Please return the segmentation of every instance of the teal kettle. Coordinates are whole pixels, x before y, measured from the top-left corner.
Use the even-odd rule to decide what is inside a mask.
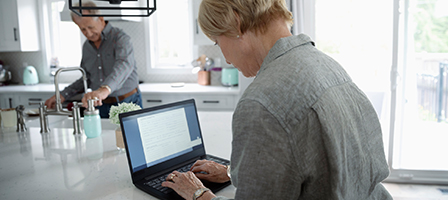
[[[36,69],[32,66],[28,66],[24,69],[23,76],[23,83],[26,85],[31,85],[38,84],[39,82],[38,75]]]

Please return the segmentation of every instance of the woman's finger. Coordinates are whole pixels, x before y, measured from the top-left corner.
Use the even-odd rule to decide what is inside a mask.
[[[202,160],[198,160],[194,163],[190,169],[190,172],[192,168],[193,169],[195,167],[200,166],[208,162],[208,161],[204,159]]]

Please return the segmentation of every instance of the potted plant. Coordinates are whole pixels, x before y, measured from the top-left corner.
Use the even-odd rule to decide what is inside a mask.
[[[117,127],[115,131],[116,135],[116,143],[118,150],[123,150],[126,148],[125,147],[121,130],[119,118],[119,114],[127,112],[141,109],[141,107],[140,106],[133,103],[129,103],[123,102],[125,103],[119,103],[118,106],[111,106],[111,108],[109,112],[109,118],[110,122],[117,125]]]

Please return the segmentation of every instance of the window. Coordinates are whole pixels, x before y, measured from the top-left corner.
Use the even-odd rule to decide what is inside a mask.
[[[79,66],[81,60],[82,54],[81,49],[82,45],[82,39],[81,34],[77,25],[71,21],[62,21],[60,13],[63,9],[65,5],[66,1],[64,0],[49,0],[48,3],[49,16],[48,16],[51,21],[49,24],[50,30],[50,43],[52,62],[58,62],[60,67],[66,67]]]
[[[387,100],[390,95],[390,76],[392,53],[392,8],[393,4],[388,0],[379,0],[375,1],[365,0],[341,0],[337,1],[327,0],[315,0],[315,37],[316,47],[332,57],[341,64],[361,90],[363,90],[372,102],[380,118],[384,136],[383,136],[386,148],[389,135]]]
[[[448,31],[448,10],[439,8],[446,8],[446,1],[438,0],[403,0],[398,2],[401,9],[394,12],[400,11],[398,41],[399,47],[397,53],[397,70],[399,77],[396,82],[397,87],[396,96],[396,116],[392,151],[394,157],[391,161],[392,169],[391,179],[402,182],[448,183],[448,161],[445,154],[448,150],[446,143],[448,136],[447,100],[448,94],[447,76],[448,66],[448,39],[445,35]]]
[[[316,34],[316,47],[328,54],[337,60],[344,67],[354,80],[362,89],[370,91],[386,91],[389,87],[389,76],[392,45],[392,12],[392,5],[389,0],[370,1],[350,0],[330,1],[332,0],[316,0],[316,20],[315,24]]]
[[[448,149],[445,144],[448,139],[448,84],[448,40],[446,36],[448,29],[448,13],[442,4],[447,2],[443,0],[379,0],[375,1],[367,0],[315,0],[314,8],[315,26],[315,39],[317,48],[325,52],[340,62],[360,88],[368,95],[380,117],[384,136],[386,154],[391,171],[388,181],[399,182],[428,183],[448,183],[448,161],[445,155]]]
[[[192,27],[191,23],[192,19],[191,14],[191,1],[187,0],[167,0],[163,1],[157,1],[157,11],[149,18],[150,28],[149,26],[150,36],[151,59],[152,63],[151,68],[166,69],[191,67],[191,62],[193,59],[193,39],[191,27]]]

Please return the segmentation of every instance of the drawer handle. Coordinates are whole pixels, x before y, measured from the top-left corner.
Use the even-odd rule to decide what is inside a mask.
[[[219,100],[204,100],[203,103],[219,103]]]
[[[17,28],[13,28],[14,34],[14,41],[18,41],[17,34]]]
[[[161,100],[145,100],[149,103],[160,103],[163,101]]]
[[[40,98],[29,98],[28,102],[29,101],[39,101],[39,102],[43,100]]]

